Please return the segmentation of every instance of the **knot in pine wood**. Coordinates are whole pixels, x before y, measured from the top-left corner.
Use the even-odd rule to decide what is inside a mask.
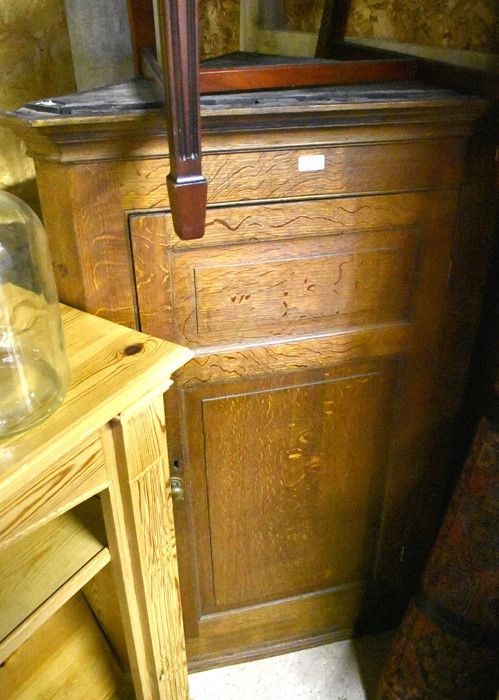
[[[140,353],[143,349],[143,344],[141,343],[135,343],[124,348],[123,354],[127,356],[131,356]]]

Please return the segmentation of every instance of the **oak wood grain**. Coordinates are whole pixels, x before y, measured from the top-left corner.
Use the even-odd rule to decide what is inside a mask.
[[[41,197],[44,201],[42,211],[57,277],[59,298],[66,303],[131,327],[136,327],[136,317],[134,297],[129,288],[128,257],[125,226],[121,217],[116,218],[120,205],[115,171],[90,163],[81,168],[67,167],[62,171],[49,162],[41,166],[40,183]],[[50,196],[45,196],[43,187],[48,185],[58,187],[60,195],[59,205]],[[81,232],[91,223],[93,232],[92,242],[82,239]],[[59,241],[70,225],[73,234],[60,246]],[[73,217],[75,203],[80,214]]]
[[[165,216],[160,214],[151,216],[132,215],[129,220],[130,234],[134,260],[134,267],[138,309],[141,330],[149,334],[168,339],[173,339],[174,335],[173,326],[171,280],[170,268],[168,264],[168,257]],[[158,297],[158,289],[162,290],[161,298]]]
[[[196,494],[206,494],[206,500],[197,497],[197,553],[201,574],[202,614],[211,613],[360,582],[370,575],[377,546],[384,493],[386,453],[390,441],[394,368],[375,362],[316,371],[303,371],[269,379],[249,380],[188,391],[187,401],[192,440],[189,446]],[[252,441],[247,441],[247,425],[252,425]],[[221,431],[231,450],[221,447]],[[268,441],[268,426],[272,426],[273,440]],[[192,422],[201,421],[195,431]]]
[[[288,212],[289,219],[275,226],[291,227],[297,238],[285,243],[254,243],[249,251],[238,245],[207,250],[178,252],[173,258],[177,324],[177,339],[185,344],[206,346],[218,341],[235,344],[242,338],[247,342],[257,339],[274,340],[278,338],[311,335],[408,322],[412,312],[412,292],[421,242],[418,230],[396,228],[352,230],[345,229],[329,235],[324,220],[322,235],[314,238],[300,236],[308,229],[309,219],[303,218],[300,205]]]
[[[274,387],[296,375],[298,386],[308,386],[305,377],[314,365],[326,372],[339,371],[355,358],[401,358],[399,372],[381,402],[388,413],[389,399],[398,396],[394,431],[385,435],[385,475],[383,518],[377,544],[366,547],[371,552],[377,551],[376,562],[367,567],[371,577],[365,586],[362,606],[356,608],[351,626],[368,617],[387,617],[388,589],[395,599],[395,587],[400,575],[404,533],[399,516],[405,511],[420,477],[410,465],[424,462],[429,449],[427,403],[432,385],[431,358],[436,349],[441,315],[434,302],[435,296],[445,301],[458,193],[437,196],[429,194],[402,196],[384,197],[379,222],[410,221],[418,253],[413,259],[412,308],[404,322],[365,331],[354,328],[322,339],[313,335],[285,344],[269,343],[268,335],[251,344],[246,331],[244,343],[233,342],[230,350],[220,353],[228,331],[219,335],[219,349],[204,347],[179,375],[177,385],[181,388],[189,459],[189,482],[194,508],[199,587],[203,607],[200,614],[199,637],[187,645],[197,664],[210,663],[211,654],[225,655],[223,638],[204,638],[204,620],[217,611],[224,641],[242,645],[241,658],[245,658],[253,643],[240,629],[232,628],[232,608],[243,610],[249,621],[257,606],[269,601],[264,592],[276,603],[290,595],[272,588],[281,580],[275,572],[258,583],[252,580],[245,589],[244,565],[234,554],[223,556],[232,531],[239,542],[243,531],[250,541],[241,549],[254,552],[247,562],[255,562],[268,548],[259,544],[258,530],[269,527],[279,543],[288,531],[272,524],[278,515],[259,506],[231,510],[244,500],[243,493],[258,498],[261,474],[270,494],[282,478],[277,449],[281,416],[286,414],[286,407],[300,415],[300,411],[312,411],[316,434],[329,436],[332,431],[314,414],[315,398],[294,398],[280,405],[275,391],[264,391],[262,387]],[[372,416],[351,432],[355,418],[348,413],[354,403],[359,416],[370,401],[344,401],[337,402],[335,414],[348,435],[365,444],[367,426],[373,426]],[[351,212],[353,222],[361,209],[361,221],[367,224],[376,208],[349,207],[348,200],[340,205]],[[242,420],[240,406],[253,400],[265,402]],[[255,440],[236,439],[236,430],[251,424]],[[320,566],[304,566],[300,571],[319,575]],[[323,238],[308,238],[311,253]],[[258,246],[254,244],[244,254],[244,261],[252,259],[253,252]],[[249,568],[252,575],[265,572],[265,565]],[[294,515],[300,512],[297,499],[286,501],[289,508],[295,503]],[[247,522],[253,513],[259,513],[258,524]],[[211,249],[206,247],[203,259],[209,264]],[[242,489],[246,478],[251,480],[244,490],[231,494],[231,489]],[[245,598],[250,590],[260,592],[260,597]],[[295,634],[304,622],[297,613]],[[289,254],[296,239],[285,240]],[[351,550],[344,558],[350,563],[356,560]],[[268,560],[277,566],[280,559],[275,553]],[[217,403],[225,408],[222,416],[215,412]],[[334,501],[335,484],[330,484],[330,500]],[[222,443],[219,430],[232,437]],[[352,461],[344,456],[340,461],[344,468]],[[287,567],[295,559],[291,556],[285,558]],[[226,256],[239,247],[228,246]],[[260,458],[258,450],[271,450]],[[341,251],[341,234],[335,239]],[[237,561],[237,576],[231,565]],[[238,531],[240,520],[247,525]],[[302,588],[300,601],[307,597]],[[373,481],[367,491],[373,494]],[[258,440],[260,420],[262,436]],[[323,552],[319,562],[327,560]],[[385,586],[385,596],[378,593]],[[369,533],[376,531],[371,523]],[[346,500],[353,504],[353,495]]]
[[[363,606],[363,586],[357,585],[339,587],[332,592],[303,596],[298,599],[292,598],[233,611],[228,615],[206,615],[200,621],[200,634],[186,641],[189,665],[194,670],[215,666],[229,664],[236,658],[245,661],[260,658],[263,653],[284,653],[308,646],[314,646],[339,640],[352,635],[351,620],[359,616]],[[262,642],[261,631],[263,625],[270,625],[275,632],[272,642]]]
[[[409,140],[401,143],[359,144],[344,144],[333,147],[326,144],[304,149],[285,147],[258,149],[243,153],[219,154],[204,154],[204,171],[210,183],[208,204],[261,200],[274,200],[350,194],[391,192],[428,189],[432,187],[457,185],[462,173],[462,143],[455,140]],[[164,163],[145,161],[127,165],[127,184],[130,189],[122,194],[125,207],[152,208],[168,207],[161,185],[168,166]],[[310,172],[299,172],[299,158],[311,155],[324,155],[324,169]],[[436,163],[431,159],[436,149],[443,149],[446,157]],[[209,211],[206,226],[208,233],[212,224],[214,213]]]

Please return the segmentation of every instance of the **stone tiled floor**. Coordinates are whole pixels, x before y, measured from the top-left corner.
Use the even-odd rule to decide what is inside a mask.
[[[391,635],[380,635],[336,643],[252,662],[191,674],[189,678],[191,700],[373,700],[380,670],[391,640]]]

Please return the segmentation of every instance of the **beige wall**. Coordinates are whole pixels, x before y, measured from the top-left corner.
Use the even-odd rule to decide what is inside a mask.
[[[350,13],[346,34],[348,38],[382,41],[393,41],[399,44],[414,44],[427,47],[435,47],[437,51],[445,48],[499,55],[499,0],[351,0]],[[272,2],[282,11],[284,20],[279,32],[274,26],[272,31],[264,30],[258,24],[258,4],[263,0],[241,0],[242,7],[251,6],[255,8],[252,12],[246,12],[246,23],[242,31],[244,46],[251,50],[292,55],[314,55],[317,33],[320,27],[325,0],[264,0],[268,8]],[[225,8],[225,0],[219,1],[218,12]],[[219,14],[216,21],[223,22],[223,15]],[[200,7],[211,0],[200,0]]]
[[[435,46],[479,51],[499,54],[499,0],[351,0],[350,15],[346,35],[364,38],[368,37]],[[325,0],[282,0],[285,11],[287,29],[302,31],[318,31]]]
[[[11,111],[36,98],[60,95],[75,90],[70,49],[64,14],[64,0],[0,0],[0,109]],[[9,131],[0,128],[0,188],[14,191],[29,200],[34,173],[31,161],[25,156],[23,144]]]
[[[205,59],[239,50],[240,4],[240,0],[199,0],[200,44],[200,59]]]
[[[323,8],[323,0],[283,0],[283,9],[287,29],[298,31],[317,32],[320,26]]]
[[[346,35],[387,39],[402,42],[494,53],[499,54],[499,0],[351,0],[351,9]]]

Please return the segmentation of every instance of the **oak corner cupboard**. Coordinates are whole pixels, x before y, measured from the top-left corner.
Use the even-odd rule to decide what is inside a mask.
[[[485,272],[490,227],[485,170],[491,166],[476,147],[476,126],[486,108],[485,101],[409,80],[378,83],[202,96],[203,170],[209,185],[205,235],[197,240],[180,240],[174,232],[166,184],[169,156],[160,103],[150,81],[140,78],[120,86],[34,103],[1,120],[23,136],[35,161],[45,227],[49,235],[61,300],[80,308],[191,348],[195,356],[176,374],[174,387],[166,394],[171,470],[175,478],[175,517],[187,650],[191,670],[312,645],[395,624],[408,599],[433,538],[452,478],[452,457]]]

